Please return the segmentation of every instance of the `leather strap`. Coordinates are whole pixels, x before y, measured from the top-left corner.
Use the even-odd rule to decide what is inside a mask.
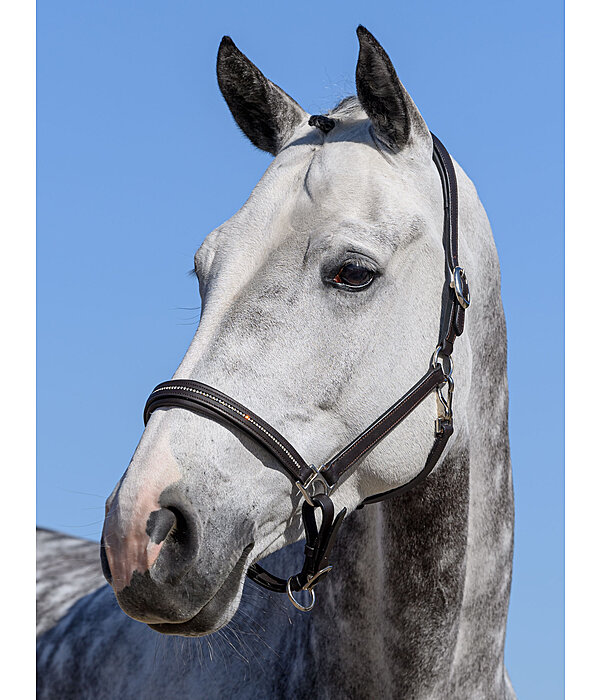
[[[461,335],[464,329],[465,310],[459,302],[453,286],[454,282],[454,271],[459,269],[458,252],[458,188],[456,174],[452,160],[448,152],[440,140],[432,132],[433,147],[433,159],[439,173],[443,191],[444,207],[444,221],[443,240],[446,256],[446,284],[438,345],[442,347],[442,354],[450,356],[453,350],[453,345],[456,337]],[[467,298],[469,293],[467,280],[463,272],[462,281]]]
[[[182,379],[160,383],[151,393],[146,403],[144,411],[144,424],[147,424],[151,414],[159,408],[179,407],[229,425],[235,425],[268,450],[278,461],[292,480],[304,482],[314,473],[293,446],[272,426],[249,409],[225,394],[209,386],[193,380]]]
[[[448,270],[452,271],[458,265],[458,188],[455,170],[451,157],[442,142],[431,132],[433,143],[433,159],[440,175],[443,190],[444,212],[444,225],[443,238],[446,244],[446,254]]]
[[[262,445],[274,456],[292,480],[304,484],[316,473],[306,463],[295,448],[274,428],[254,412],[225,394],[195,380],[172,380],[158,385],[149,396],[144,411],[145,425],[154,411],[160,408],[179,407],[228,425],[233,424]],[[445,383],[446,379],[443,368],[439,364],[429,370],[408,392],[349,444],[318,470],[329,486],[333,488],[347,471],[367,454],[396,427],[430,394]]]

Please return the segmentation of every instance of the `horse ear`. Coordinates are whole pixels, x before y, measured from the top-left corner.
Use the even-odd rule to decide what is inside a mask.
[[[398,78],[389,56],[370,32],[360,24],[357,30],[360,48],[356,71],[356,79],[357,95],[362,106],[371,121],[375,135],[387,148],[396,153],[406,146],[412,137],[423,136],[430,146],[431,137],[423,119],[411,98]]]
[[[220,89],[237,124],[253,144],[259,148],[275,155],[301,122],[309,117],[300,106],[280,88],[265,77],[262,73],[236,46],[229,36],[224,36],[219,47],[217,62],[217,78]]]

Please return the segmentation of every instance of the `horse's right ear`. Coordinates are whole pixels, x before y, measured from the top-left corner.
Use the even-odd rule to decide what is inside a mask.
[[[356,79],[357,95],[364,110],[370,119],[375,136],[392,152],[397,153],[416,137],[426,144],[430,155],[432,146],[430,134],[422,117],[408,93],[398,78],[389,56],[371,33],[360,24],[357,30],[360,48],[356,71]]]
[[[217,77],[220,89],[237,124],[254,145],[275,155],[301,122],[308,119],[308,114],[290,97],[280,88],[265,77],[261,72],[235,45],[229,36],[224,36],[219,47],[217,62]]]

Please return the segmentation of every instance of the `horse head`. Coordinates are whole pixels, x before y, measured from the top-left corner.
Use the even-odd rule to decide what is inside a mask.
[[[360,49],[356,71],[357,96],[344,99],[326,115],[309,116],[287,93],[267,79],[225,36],[218,51],[218,84],[237,124],[254,145],[275,157],[242,209],[207,237],[194,257],[202,305],[200,325],[174,377],[208,383],[256,411],[290,441],[307,460],[319,465],[351,440],[421,376],[437,343],[445,272],[443,191],[432,156],[432,137],[420,113],[399,80],[387,54],[366,28],[358,27]],[[227,624],[237,609],[248,569],[254,562],[302,537],[298,492],[275,458],[241,430],[176,407],[154,411],[127,470],[107,501],[103,540],[104,569],[124,612],[164,633],[191,635],[209,634]],[[332,495],[336,510],[354,510],[364,499],[409,482],[420,471],[430,449],[436,397],[432,394],[340,483]],[[467,342],[459,352],[461,381],[468,385],[470,359]],[[460,395],[454,413],[463,411]]]

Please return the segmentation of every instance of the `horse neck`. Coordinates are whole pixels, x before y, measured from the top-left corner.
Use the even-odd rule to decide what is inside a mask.
[[[382,696],[407,697],[505,697],[504,640],[511,575],[513,512],[512,489],[507,423],[506,345],[503,312],[498,294],[491,321],[487,305],[485,319],[474,313],[473,324],[482,347],[473,347],[474,361],[468,412],[446,457],[422,484],[407,493],[352,514],[342,528],[337,542],[334,570],[324,591],[319,589],[319,601],[311,619],[313,668],[319,668],[319,676],[342,696],[367,696],[369,687],[383,688]]]

